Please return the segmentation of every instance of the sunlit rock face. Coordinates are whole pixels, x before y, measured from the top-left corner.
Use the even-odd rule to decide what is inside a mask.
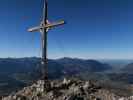
[[[89,80],[91,81],[83,81],[76,79],[66,79],[66,78],[62,81],[57,81],[59,80],[53,81],[48,81],[50,82],[50,86],[49,90],[46,91],[44,87],[46,83],[44,82],[46,81],[40,80],[38,81],[32,85],[27,87],[25,87],[21,90],[17,92],[14,94],[12,94],[7,97],[3,97],[2,100],[133,100],[133,96],[127,97],[121,97],[116,95],[108,90],[105,89],[100,87],[96,82]]]

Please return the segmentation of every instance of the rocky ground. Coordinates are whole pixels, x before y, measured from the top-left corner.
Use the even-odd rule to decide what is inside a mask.
[[[48,81],[49,85],[48,83],[47,85],[45,81],[41,80],[37,81],[37,82],[30,86],[26,87],[20,91],[17,92],[8,96],[9,97],[2,97],[1,100],[133,100],[133,96],[127,97],[121,97],[116,95],[108,90],[105,89],[100,86],[95,82],[91,81],[83,81],[78,79],[74,79],[68,80],[70,79],[65,79],[62,81],[58,81],[60,80],[54,81]],[[45,88],[46,84],[47,86],[49,88]]]

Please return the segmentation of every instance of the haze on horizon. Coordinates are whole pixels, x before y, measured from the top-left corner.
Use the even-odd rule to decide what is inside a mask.
[[[64,25],[52,30],[48,34],[49,39],[48,46],[48,51],[49,58],[72,57],[92,59],[106,58],[111,59],[133,59],[133,54],[132,56],[133,48],[133,8],[133,1],[131,0],[74,0],[48,0],[49,4],[49,17],[50,21],[58,20],[61,19],[65,19],[68,23]],[[0,58],[12,57],[16,57],[18,58],[23,57],[27,57],[40,56],[40,49],[41,51],[40,42],[40,33],[36,32],[37,33],[31,33],[27,32],[27,28],[34,26],[39,25],[41,19],[43,3],[41,2],[44,0],[0,0],[0,14],[1,12],[0,21]]]

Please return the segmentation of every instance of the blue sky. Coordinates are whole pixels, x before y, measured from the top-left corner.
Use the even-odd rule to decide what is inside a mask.
[[[71,57],[75,57],[89,59],[97,59],[101,58],[116,59],[133,59],[133,0],[48,0],[49,4],[49,19],[51,22],[56,20],[65,19],[67,23],[66,25],[57,28],[49,31],[48,36],[48,54],[49,58]],[[41,19],[42,11],[43,3],[42,5],[43,0],[0,0],[0,58],[11,57],[25,57],[40,56],[41,51],[40,42],[40,33],[36,32],[32,33],[27,32],[27,29],[33,26],[39,25]]]

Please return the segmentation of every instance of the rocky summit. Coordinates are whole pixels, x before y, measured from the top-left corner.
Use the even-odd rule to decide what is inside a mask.
[[[127,97],[121,97],[111,92],[110,91],[103,88],[96,82],[90,80],[88,81],[84,81],[77,79],[67,79],[65,77],[63,81],[59,80],[49,81],[50,85],[49,88],[45,89],[46,83],[44,80],[40,80],[30,86],[25,87],[21,90],[6,97],[2,97],[2,99],[0,100],[133,100],[133,96]]]

